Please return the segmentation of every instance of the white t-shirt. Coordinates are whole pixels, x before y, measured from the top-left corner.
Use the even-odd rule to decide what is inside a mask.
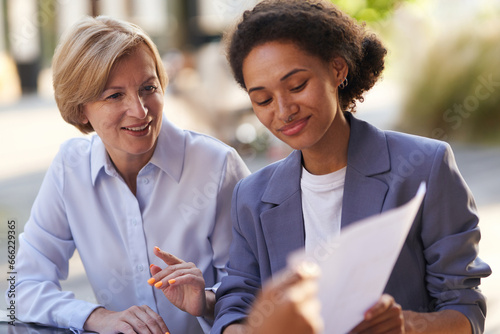
[[[346,167],[332,173],[323,175],[313,175],[303,168],[301,179],[302,205],[305,228],[305,249],[308,254],[313,254],[316,247],[322,247],[325,241],[333,237],[340,235],[341,224],[342,202],[345,181]]]

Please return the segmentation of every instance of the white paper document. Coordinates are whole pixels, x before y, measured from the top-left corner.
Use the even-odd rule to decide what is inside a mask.
[[[348,332],[363,320],[365,311],[375,304],[381,296],[425,194],[426,188],[422,182],[415,197],[407,203],[399,207],[359,221],[352,224],[341,230],[340,236],[321,245],[310,254],[296,253],[291,256],[290,261],[295,262],[301,259],[313,260],[318,263],[321,269],[321,275],[319,279],[319,298],[321,302],[322,314],[325,334],[344,334]]]

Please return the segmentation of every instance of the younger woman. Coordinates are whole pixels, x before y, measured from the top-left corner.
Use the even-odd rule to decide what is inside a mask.
[[[395,333],[423,331],[427,333],[479,333],[483,331],[486,309],[485,298],[478,289],[480,278],[491,274],[489,266],[476,257],[480,235],[475,205],[471,193],[459,173],[450,146],[440,141],[388,131],[382,131],[354,117],[356,103],[377,81],[383,69],[386,50],[378,39],[328,2],[319,0],[262,1],[252,10],[245,12],[241,21],[228,40],[228,59],[237,82],[247,91],[258,119],[278,138],[295,149],[286,159],[268,166],[239,182],[235,189],[232,208],[233,238],[228,267],[229,276],[224,278],[217,294],[216,317],[213,333],[255,333],[252,323],[245,320],[261,284],[285,266],[288,254],[300,247],[312,252],[328,236],[341,233],[342,228],[358,220],[399,206],[410,200],[423,180],[427,185],[427,193],[382,296],[377,304],[367,311],[363,321],[352,331],[356,333]],[[343,310],[326,310],[332,313]]]

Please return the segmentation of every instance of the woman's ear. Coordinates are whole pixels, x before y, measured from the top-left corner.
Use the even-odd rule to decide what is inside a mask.
[[[331,62],[331,64],[333,71],[335,81],[337,84],[337,86],[341,84],[344,81],[348,74],[348,67],[346,62],[344,58],[340,57],[335,57]]]
[[[84,109],[85,111],[85,106],[83,105],[78,109],[80,109],[80,113],[79,120],[81,124],[88,124],[89,122],[89,121],[86,115]]]

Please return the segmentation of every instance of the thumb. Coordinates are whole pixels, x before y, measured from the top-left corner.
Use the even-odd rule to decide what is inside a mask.
[[[156,265],[152,264],[150,267],[150,272],[152,276],[156,275],[158,273],[162,270],[162,268]]]
[[[387,294],[383,294],[379,299],[370,309],[365,312],[365,320],[370,320],[377,316],[381,314],[390,308],[395,302],[392,296]]]
[[[159,247],[155,247],[154,250],[155,255],[162,260],[168,265],[173,265],[183,263],[184,261],[169,253],[161,250]]]

